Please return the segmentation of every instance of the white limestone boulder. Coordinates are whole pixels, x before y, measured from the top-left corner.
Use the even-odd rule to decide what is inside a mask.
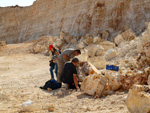
[[[115,44],[118,45],[122,42],[125,41],[122,36],[123,35],[119,35],[115,37],[114,40]]]
[[[91,62],[97,69],[104,69],[106,66],[106,58],[105,60],[104,56],[94,56],[96,57],[92,57],[88,59],[90,63]]]
[[[124,40],[126,41],[130,41],[135,39],[136,37],[135,33],[130,29],[128,29],[128,30],[122,33],[121,34]]]
[[[86,50],[87,48],[88,53],[89,58],[90,57],[99,56],[103,54],[104,48],[102,46],[95,44],[91,44],[85,48]]]
[[[117,72],[106,70],[105,73],[105,75],[108,81],[108,84],[109,90],[115,91],[119,89],[121,86],[120,78],[120,74],[121,73]]]
[[[150,86],[143,85],[145,86],[139,85],[135,85],[129,90],[128,95],[126,100],[126,104],[128,109],[130,113],[150,113]]]
[[[83,92],[92,96],[95,98],[98,98],[102,96],[104,92],[105,84],[106,86],[107,81],[106,77],[100,74],[92,74],[94,75],[90,75],[85,78],[82,85],[81,86],[81,90],[82,88]]]
[[[97,69],[93,64],[88,61],[86,62],[84,62],[82,66],[82,68],[84,72],[86,75],[95,74],[100,74],[100,71],[98,70]]]
[[[107,50],[104,56],[106,60],[110,60],[116,57],[117,57],[118,54],[116,50],[114,49],[111,49]]]
[[[102,38],[101,40],[101,37],[97,37],[99,36],[93,38],[93,43],[98,44],[100,41],[101,43]]]
[[[87,61],[89,56],[88,55],[88,51],[86,49],[82,49],[81,52],[81,54],[75,57],[78,58],[80,62],[86,62]]]
[[[112,49],[116,47],[115,43],[108,41],[104,41],[97,43],[102,46],[104,49],[104,51],[106,51],[110,49]]]

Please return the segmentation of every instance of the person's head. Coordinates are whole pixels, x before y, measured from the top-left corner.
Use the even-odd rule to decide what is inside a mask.
[[[72,61],[73,65],[76,66],[77,66],[79,62],[78,58],[73,58]]]
[[[76,56],[77,56],[81,54],[81,51],[80,50],[76,50],[72,53]]]
[[[49,51],[53,52],[51,53],[55,52],[55,49],[53,45],[49,45]]]

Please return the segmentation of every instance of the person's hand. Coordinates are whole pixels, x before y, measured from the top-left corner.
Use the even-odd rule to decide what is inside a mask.
[[[76,91],[80,91],[80,88],[79,87],[75,88],[78,90]]]

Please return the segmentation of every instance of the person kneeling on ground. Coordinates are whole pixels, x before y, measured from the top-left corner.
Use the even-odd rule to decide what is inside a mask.
[[[61,76],[64,65],[66,62],[70,61],[70,59],[75,58],[73,57],[77,56],[81,54],[81,51],[77,49],[78,50],[71,49],[67,49],[61,53],[58,57],[57,63],[58,65],[58,71],[57,82],[59,83],[63,82],[61,80]]]
[[[71,89],[77,89],[78,91],[79,87],[77,79],[77,73],[76,66],[78,65],[79,61],[77,58],[74,58],[71,63],[66,63],[64,66],[63,71],[62,69],[61,80],[62,82],[68,84],[68,88]]]

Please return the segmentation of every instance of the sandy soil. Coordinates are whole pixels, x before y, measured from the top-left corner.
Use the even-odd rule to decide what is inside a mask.
[[[112,95],[105,97],[97,99],[95,99],[92,97],[87,95],[82,92],[78,92],[74,91],[71,93],[66,92],[64,95],[60,95],[60,91],[64,90],[62,89],[61,89],[49,92],[44,91],[39,88],[40,86],[44,85],[45,82],[50,79],[49,68],[49,57],[44,56],[42,55],[26,54],[20,53],[22,54],[4,54],[9,51],[5,51],[5,53],[0,52],[0,113],[17,113],[21,112],[22,108],[22,103],[26,101],[31,100],[37,108],[33,113],[48,113],[48,108],[54,106],[54,113],[85,113],[83,112],[92,113],[129,113],[125,104],[125,99],[127,95],[127,93],[121,92],[117,92]]]

